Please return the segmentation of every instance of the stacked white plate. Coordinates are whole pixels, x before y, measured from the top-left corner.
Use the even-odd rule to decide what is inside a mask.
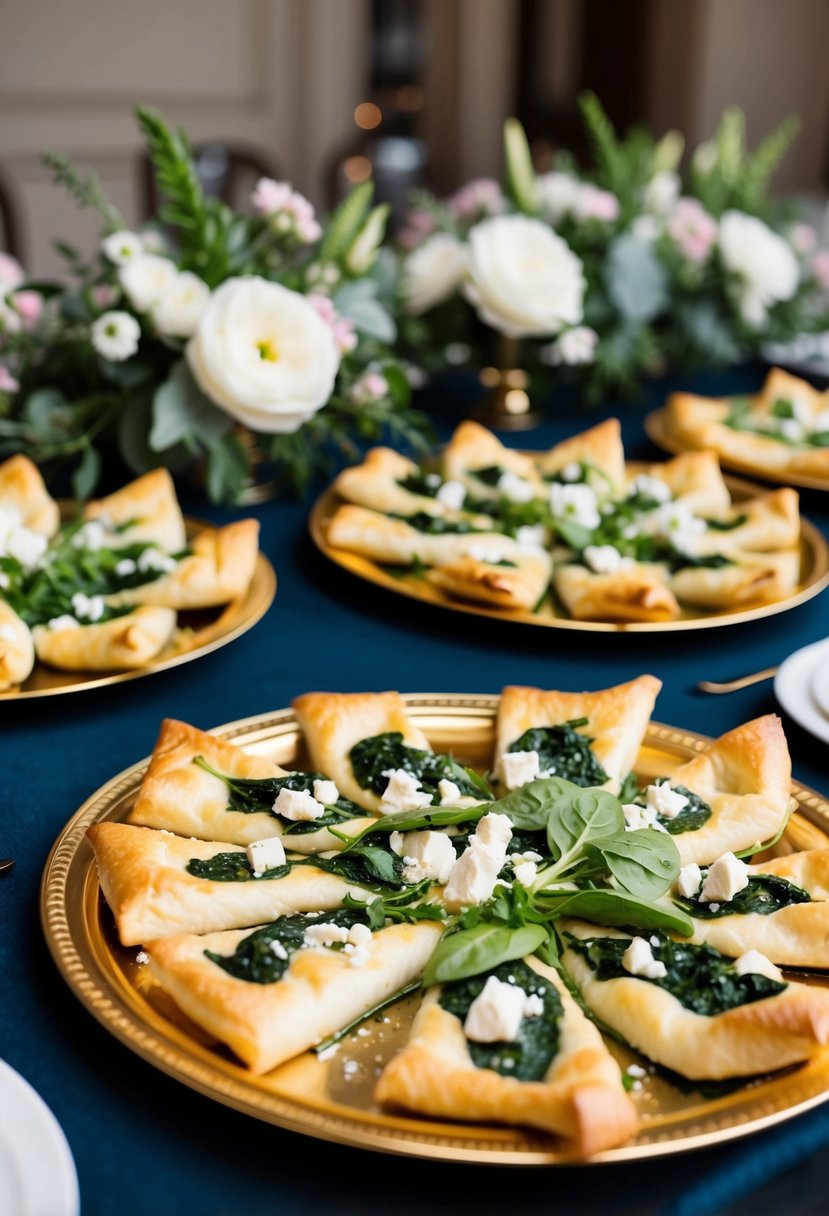
[[[786,659],[778,670],[774,687],[777,699],[782,707],[796,723],[822,741],[829,743],[829,637],[800,649]]]
[[[5,1216],[78,1216],[80,1208],[77,1176],[72,1156],[64,1135],[53,1114],[33,1088],[5,1062],[0,1061],[0,1212]]]

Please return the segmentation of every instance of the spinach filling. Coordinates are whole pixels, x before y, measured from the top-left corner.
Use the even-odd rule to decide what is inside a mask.
[[[821,448],[829,446],[829,431],[804,432],[801,438],[793,439],[784,434],[772,424],[764,424],[749,417],[752,403],[746,398],[732,400],[730,413],[723,423],[732,429],[752,433],[788,446],[811,446]],[[794,405],[790,400],[779,398],[773,404],[770,410],[773,420],[795,419]]]
[[[155,581],[164,573],[153,569],[139,570],[138,561],[148,551],[162,552],[150,542],[135,542],[117,547],[94,548],[78,547],[73,543],[85,521],[77,521],[63,528],[51,542],[39,566],[27,571],[17,559],[9,556],[0,557],[0,569],[8,583],[1,595],[30,628],[65,615],[74,615],[72,599],[78,592],[90,597],[111,595]],[[106,606],[103,613],[95,623],[103,623],[133,611],[133,606]],[[130,573],[117,573],[116,568],[124,560],[130,560],[136,568]],[[177,562],[191,553],[189,549],[170,556]],[[81,624],[92,623],[80,620]]]
[[[348,853],[328,858],[318,855],[300,858],[255,875],[245,853],[225,852],[208,859],[192,858],[186,865],[185,870],[195,877],[222,882],[241,882],[253,880],[278,879],[286,877],[294,867],[310,866],[341,877],[349,882],[369,890],[403,889],[406,885],[402,877],[404,860],[385,847],[386,841],[382,836],[364,837],[362,844]]]
[[[711,807],[701,798],[686,787],[680,785],[673,787],[677,793],[685,797],[688,804],[673,818],[658,814],[656,819],[670,835],[678,835],[701,828],[711,816],[712,812]],[[652,784],[658,785],[667,784],[669,779],[665,777],[656,779]],[[645,806],[645,799],[639,794],[634,801],[640,805]]]
[[[728,521],[713,519],[706,520],[707,526],[709,530],[721,532],[726,532],[734,530],[744,525],[748,520],[747,514],[741,514]]]
[[[477,1068],[487,1068],[521,1081],[540,1081],[545,1076],[559,1047],[563,1007],[558,993],[553,985],[520,960],[502,964],[489,972],[469,978],[445,983],[440,990],[439,1005],[464,1022],[471,1005],[481,992],[489,976],[493,975],[503,982],[513,981],[529,995],[535,993],[544,1000],[543,1014],[522,1019],[517,1039],[508,1042],[480,1043],[467,1040],[467,1047]]]
[[[701,919],[716,919],[726,916],[751,913],[768,915],[788,906],[811,902],[809,893],[784,878],[769,874],[751,876],[747,885],[729,901],[705,903],[696,898],[678,901],[693,917]]]
[[[355,778],[361,787],[382,797],[390,779],[384,774],[398,768],[413,775],[420,783],[422,789],[432,796],[432,805],[440,805],[439,782],[444,779],[450,780],[456,784],[462,796],[469,796],[481,800],[490,800],[494,796],[486,782],[473,770],[462,766],[449,755],[430,752],[404,744],[402,732],[388,732],[359,741],[351,750],[349,756]]]
[[[437,515],[432,515],[426,512],[417,512],[409,516],[390,513],[389,517],[406,523],[411,527],[425,535],[437,536],[451,534],[469,534],[490,531],[492,529],[483,529],[475,525],[471,520],[459,519],[450,519]]]
[[[425,497],[435,498],[443,482],[440,474],[425,472],[420,470],[396,482],[402,488],[413,494]]]
[[[468,470],[468,475],[473,477],[483,484],[495,488],[506,470],[500,466],[489,466],[474,470]]]
[[[224,782],[229,792],[227,810],[246,814],[266,813],[286,824],[284,836],[294,836],[312,833],[322,828],[367,815],[365,810],[341,795],[335,804],[327,806],[324,814],[314,820],[294,821],[281,817],[273,809],[273,803],[283,789],[313,793],[314,781],[328,779],[321,773],[295,772],[282,777],[258,779],[244,779],[232,777],[215,770],[201,755],[193,758],[193,763]]]
[[[303,947],[306,930],[314,924],[334,924],[348,930],[356,924],[370,924],[368,912],[357,909],[342,909],[331,912],[312,914],[299,914],[283,917],[253,932],[240,941],[233,954],[226,956],[206,949],[205,956],[235,978],[251,983],[268,984],[277,982],[289,967],[292,955]]]
[[[582,787],[599,786],[608,781],[609,777],[594,755],[591,746],[594,738],[579,733],[577,728],[588,725],[588,718],[570,720],[557,726],[529,728],[509,746],[508,752],[536,751],[538,755],[540,771],[547,776],[557,776]]]
[[[707,944],[695,945],[672,941],[664,933],[658,932],[650,938],[653,957],[665,965],[667,973],[664,978],[652,979],[642,976],[636,977],[666,990],[686,1008],[697,1014],[712,1017],[734,1008],[779,994],[787,988],[787,984],[756,973],[738,975],[734,969],[733,961]],[[565,932],[566,946],[584,958],[600,981],[632,977],[623,965],[622,958],[630,943],[630,938],[595,938],[579,939]]]

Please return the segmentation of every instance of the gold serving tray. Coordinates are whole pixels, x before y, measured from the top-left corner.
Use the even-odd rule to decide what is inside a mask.
[[[559,613],[548,597],[538,612],[504,610],[464,601],[421,579],[402,574],[395,576],[375,560],[327,544],[325,533],[325,523],[343,501],[331,485],[317,500],[309,518],[310,534],[318,549],[333,562],[357,577],[388,591],[457,612],[540,627],[591,632],[630,632],[649,633],[693,630],[737,624],[770,616],[794,608],[817,595],[829,584],[829,545],[820,530],[807,519],[802,518],[800,543],[801,563],[800,581],[795,591],[783,599],[752,606],[714,612],[683,607],[678,620],[652,623],[640,622],[635,623],[575,620]],[[740,502],[763,492],[762,488],[741,479],[726,475],[725,481],[734,502]],[[643,462],[628,462],[626,467],[632,475],[646,468]]]
[[[210,609],[177,612],[177,627],[172,640],[155,661],[137,670],[102,672],[61,671],[37,660],[31,674],[22,684],[0,693],[0,700],[39,698],[89,690],[141,678],[197,659],[232,642],[256,624],[267,611],[275,597],[277,584],[274,568],[260,551],[257,557],[252,580],[245,594],[226,605]],[[188,541],[211,524],[186,516],[185,524]],[[62,518],[67,520],[69,513],[68,504],[61,502]]]
[[[149,761],[145,759],[113,778],[82,806],[59,835],[45,866],[41,891],[41,918],[46,939],[57,966],[74,993],[106,1029],[151,1064],[216,1101],[281,1127],[337,1143],[430,1159],[526,1166],[575,1163],[560,1141],[523,1129],[432,1120],[393,1114],[374,1106],[371,1095],[375,1074],[403,1041],[417,1001],[404,1000],[344,1039],[334,1057],[323,1062],[311,1051],[258,1078],[251,1075],[227,1050],[192,1023],[154,983],[148,969],[135,963],[136,950],[121,948],[99,887],[92,851],[84,835],[91,823],[123,819],[132,805]],[[829,1097],[829,1054],[828,1050],[809,1063],[747,1085],[728,1096],[709,1101],[694,1093],[683,1094],[662,1079],[650,1075],[635,1098],[643,1121],[639,1135],[624,1146],[596,1155],[591,1161],[623,1161],[693,1149],[757,1131],[814,1107]],[[406,696],[407,713],[438,750],[451,750],[461,761],[485,769],[489,764],[494,743],[498,696],[424,695]],[[217,727],[212,733],[289,768],[308,766],[294,713],[288,709]],[[647,733],[635,770],[642,779],[666,774],[705,747],[705,737],[653,723]],[[793,785],[797,808],[775,853],[829,845],[829,803],[813,791]],[[624,1067],[635,1057],[625,1049],[611,1045]],[[828,975],[808,979],[829,985]]]
[[[760,467],[754,464],[718,454],[721,466],[768,482],[812,490],[829,491],[829,480],[801,473],[787,472],[776,473],[772,470]],[[648,413],[644,421],[645,430],[649,438],[658,446],[670,453],[677,455],[698,449],[691,448],[676,437],[669,428],[667,406]]]

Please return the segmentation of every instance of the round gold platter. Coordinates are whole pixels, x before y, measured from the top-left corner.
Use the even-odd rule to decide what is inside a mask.
[[[829,583],[829,545],[819,529],[807,519],[801,519],[800,553],[801,557],[800,579],[795,590],[782,599],[751,606],[717,611],[701,611],[683,607],[679,619],[663,622],[617,622],[576,620],[561,614],[548,595],[541,608],[533,612],[498,609],[457,599],[423,579],[395,572],[372,559],[328,544],[324,527],[343,500],[330,486],[316,502],[309,519],[310,534],[318,549],[335,564],[361,579],[391,592],[457,612],[541,627],[591,632],[642,632],[647,633],[694,630],[731,625],[767,617],[794,608],[819,594]],[[761,487],[728,475],[725,480],[734,502],[740,502],[763,492]],[[632,473],[643,469],[645,465],[629,462],[627,468]]]
[[[801,473],[783,471],[776,473],[772,470],[728,456],[719,455],[721,466],[765,481],[812,490],[829,491],[829,480]],[[657,446],[670,453],[677,455],[694,450],[680,440],[673,434],[668,425],[667,409],[663,407],[648,414],[644,421],[645,430],[648,436]]]
[[[80,692],[141,678],[197,659],[232,642],[258,622],[269,608],[276,594],[276,575],[272,564],[259,552],[252,579],[244,595],[218,608],[177,612],[177,627],[172,640],[155,661],[137,670],[102,672],[63,671],[49,666],[37,660],[31,674],[22,684],[0,693],[0,700],[19,700]],[[185,523],[188,540],[212,525],[187,516]]]
[[[124,819],[132,804],[148,764],[147,758],[114,777],[82,806],[59,835],[45,866],[41,891],[41,918],[46,939],[59,970],[80,1001],[115,1036],[152,1065],[219,1102],[273,1124],[322,1139],[358,1147],[432,1159],[523,1166],[575,1163],[558,1141],[524,1129],[439,1121],[392,1114],[372,1104],[374,1077],[402,1041],[414,1010],[412,998],[386,1010],[343,1039],[333,1057],[322,1060],[311,1051],[255,1078],[218,1043],[192,1024],[154,983],[147,967],[136,964],[136,950],[121,948],[99,887],[92,852],[84,833],[95,822]],[[649,1075],[635,1096],[642,1120],[639,1135],[625,1145],[593,1157],[590,1162],[625,1161],[698,1148],[759,1130],[809,1109],[829,1097],[829,1050],[807,1064],[746,1085],[716,1100],[680,1091],[658,1076]],[[497,696],[407,695],[407,711],[437,750],[451,750],[462,762],[486,769],[492,754]],[[217,727],[213,733],[289,768],[307,767],[298,724],[288,709]],[[652,723],[636,764],[640,779],[666,774],[705,747],[705,737]],[[797,808],[775,853],[829,845],[829,803],[811,790],[793,784]],[[623,1048],[609,1044],[624,1067],[635,1057]],[[829,976],[809,977],[810,982],[829,984]]]

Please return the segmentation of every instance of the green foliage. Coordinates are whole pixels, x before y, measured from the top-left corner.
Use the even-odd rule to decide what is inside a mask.
[[[119,212],[106,197],[97,174],[93,172],[83,174],[68,155],[47,150],[43,155],[43,163],[52,170],[56,184],[62,186],[74,200],[78,207],[95,209],[101,218],[104,232],[108,234],[122,229],[124,224]],[[77,250],[66,244],[58,243],[58,249],[70,262],[77,263],[80,256]]]
[[[530,150],[524,128],[516,118],[508,118],[504,125],[504,149],[507,185],[510,195],[518,210],[528,215],[535,215],[538,211],[538,200],[535,176]]]

